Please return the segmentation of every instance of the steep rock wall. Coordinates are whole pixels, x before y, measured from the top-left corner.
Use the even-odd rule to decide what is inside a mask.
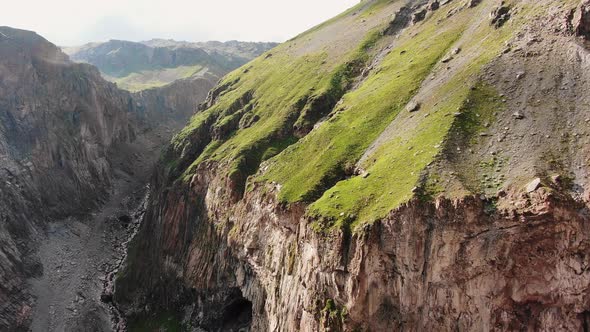
[[[106,196],[112,177],[111,151],[116,145],[133,139],[136,132],[134,106],[130,95],[117,89],[115,85],[104,81],[93,66],[73,63],[54,45],[32,32],[0,26],[0,259],[0,328],[25,328],[31,313],[32,300],[27,296],[25,278],[42,272],[42,266],[34,259],[35,240],[48,220],[74,214],[84,214]]]

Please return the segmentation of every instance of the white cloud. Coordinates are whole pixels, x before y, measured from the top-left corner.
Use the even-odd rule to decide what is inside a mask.
[[[168,38],[193,41],[218,40],[284,41],[313,26],[336,15],[359,2],[359,0],[192,0],[94,0],[90,1],[62,0],[8,0],[0,4],[0,24],[35,31],[55,43],[61,45],[74,45],[94,41],[113,39],[138,40],[157,38]]]

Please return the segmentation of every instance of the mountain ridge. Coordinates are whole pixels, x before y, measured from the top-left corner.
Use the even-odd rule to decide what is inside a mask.
[[[254,57],[275,46],[274,43],[216,42],[193,43],[159,39],[142,42],[134,42],[122,40],[110,40],[106,42],[90,43],[77,47],[65,47],[64,50],[74,61],[90,63],[97,66],[107,80],[117,83],[123,88],[135,92],[154,87],[159,87],[172,83],[177,79],[200,78],[209,78],[217,80],[232,69],[244,64]]]

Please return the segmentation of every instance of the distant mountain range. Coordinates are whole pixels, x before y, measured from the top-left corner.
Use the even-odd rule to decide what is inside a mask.
[[[73,61],[89,63],[96,66],[101,72],[104,78],[117,84],[120,88],[135,92],[169,84],[180,79],[187,79],[206,78],[215,82],[228,72],[244,64],[268,50],[274,47],[277,43],[260,43],[235,41],[221,42],[212,41],[208,42],[194,42],[178,41],[167,39],[153,39],[148,41],[138,42],[115,40],[99,43],[89,43],[81,46],[71,47],[62,47],[63,51],[68,54]]]

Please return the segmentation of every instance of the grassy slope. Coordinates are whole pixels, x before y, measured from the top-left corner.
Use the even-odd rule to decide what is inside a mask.
[[[323,186],[322,180],[344,165],[357,162],[366,149],[394,118],[398,125],[395,135],[379,147],[360,165],[370,176],[357,176],[341,181],[323,193],[321,197],[310,206],[310,213],[323,221],[322,227],[341,224],[347,222],[360,223],[369,222],[383,217],[390,211],[413,196],[412,189],[417,186],[421,172],[439,154],[443,142],[455,118],[453,114],[462,104],[468,94],[471,83],[483,65],[499,52],[509,34],[506,30],[493,30],[485,20],[466,40],[462,40],[463,52],[474,52],[471,61],[452,78],[432,92],[429,100],[438,101],[431,104],[426,101],[420,112],[414,115],[404,111],[404,107],[433,68],[472,23],[474,9],[455,16],[442,24],[436,24],[447,13],[440,11],[423,24],[409,29],[403,38],[381,65],[362,86],[344,97],[343,112],[306,138],[305,144],[296,145],[275,159],[275,164],[267,174],[269,180],[283,184],[280,196],[282,200],[289,202],[305,199],[307,193]],[[304,155],[312,156],[311,167],[300,167],[304,164],[310,164],[310,158]]]
[[[455,27],[444,32],[436,32],[434,28],[404,42],[391,53],[377,70],[356,90],[344,96],[341,106],[333,117],[298,144],[289,149],[273,162],[263,178],[283,184],[280,196],[282,200],[290,202],[302,200],[314,200],[325,188],[325,184],[330,184],[331,179],[343,173],[343,167],[355,163],[367,148],[404,107],[441,56],[445,54],[461,31]]]
[[[119,88],[134,92],[151,88],[164,86],[177,80],[191,77],[196,74],[198,74],[204,68],[198,64],[194,66],[181,66],[173,68],[168,68],[149,70],[144,70],[132,73],[124,77],[108,77],[109,80],[117,84]]]
[[[293,55],[293,44],[300,41],[300,37],[291,42],[281,45],[247,65],[248,70],[240,69],[226,76],[221,84],[229,84],[234,82],[213,107],[194,116],[187,127],[174,138],[173,145],[179,148],[187,144],[186,140],[196,131],[213,119],[217,128],[236,116],[241,115],[240,112],[229,112],[231,104],[251,90],[254,94],[252,116],[260,117],[254,125],[234,132],[232,136],[223,141],[213,141],[185,172],[185,178],[190,177],[196,165],[208,159],[229,163],[228,173],[238,172],[254,173],[260,161],[277,153],[296,140],[293,136],[284,137],[281,133],[298,115],[300,111],[297,106],[301,100],[331,93],[338,93],[338,87],[345,78],[345,63],[359,57],[358,48],[362,49],[370,40],[361,40],[359,45],[339,54],[330,54],[326,51],[310,52],[300,55]],[[373,6],[379,6],[388,1],[376,1]],[[364,7],[364,3],[355,8]]]
[[[234,102],[252,90],[254,97],[249,102],[259,120],[253,126],[236,130],[226,139],[212,141],[184,172],[184,179],[188,181],[198,164],[208,160],[218,161],[229,174],[239,173],[254,174],[261,162],[271,157],[254,177],[250,177],[249,183],[277,183],[280,187],[279,199],[285,203],[304,202],[311,204],[307,212],[316,218],[318,228],[346,225],[354,226],[379,219],[412,197],[426,167],[438,158],[452,130],[466,130],[468,135],[475,135],[479,123],[469,123],[469,113],[488,117],[490,104],[466,101],[478,97],[471,89],[477,82],[481,68],[501,52],[505,41],[520,29],[527,12],[536,8],[520,7],[520,14],[499,30],[491,27],[487,18],[492,3],[487,1],[472,9],[464,9],[449,18],[445,17],[450,9],[463,3],[451,3],[435,13],[425,21],[409,28],[396,40],[391,51],[384,59],[355,90],[346,93],[327,119],[301,139],[280,135],[298,113],[297,106],[301,100],[335,90],[346,71],[346,63],[367,61],[381,45],[377,33],[383,26],[367,31],[364,39],[336,58],[325,52],[295,56],[290,47],[302,40],[310,40],[328,26],[355,14],[356,20],[371,20],[374,14],[388,9],[389,1],[377,1],[358,13],[367,4],[362,4],[340,16],[295,38],[272,51],[272,56],[261,57],[248,66],[248,70],[240,69],[227,76],[222,83],[230,86],[213,107],[195,116],[189,125],[172,142],[178,152],[190,141],[191,134],[213,123],[213,129],[244,115],[239,111],[228,112]],[[462,47],[454,70],[448,71],[440,61],[454,46]],[[422,107],[418,113],[409,113],[403,109],[416,94],[422,96]],[[494,91],[480,86],[482,99],[495,100]],[[365,175],[349,177],[350,170],[356,166],[366,171]],[[421,91],[434,77],[440,81],[428,92]],[[386,129],[389,135],[375,146],[367,150]],[[453,116],[458,110],[465,114]]]

